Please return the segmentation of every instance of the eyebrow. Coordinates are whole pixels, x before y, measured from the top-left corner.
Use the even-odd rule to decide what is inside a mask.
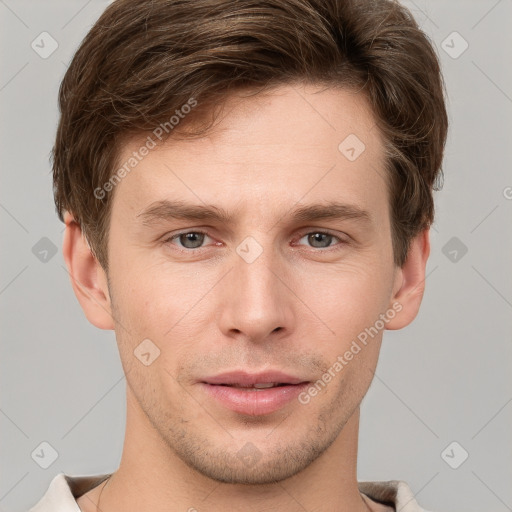
[[[183,220],[191,221],[206,220],[215,221],[219,223],[229,224],[238,213],[238,209],[231,214],[222,208],[214,205],[202,205],[192,204],[179,200],[160,200],[153,203],[139,213],[136,217],[141,219],[143,225],[149,226],[156,221]],[[281,217],[288,217],[293,221],[299,222],[323,220],[354,220],[366,224],[371,224],[372,220],[371,214],[357,205],[341,203],[333,200],[325,203],[299,206]]]

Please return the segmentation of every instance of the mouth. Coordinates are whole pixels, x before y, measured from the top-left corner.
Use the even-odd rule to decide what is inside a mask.
[[[278,370],[269,370],[261,372],[252,373],[244,370],[236,370],[205,378],[201,381],[207,384],[246,388],[260,388],[260,389],[278,386],[293,385],[299,384],[306,381],[300,378]]]
[[[199,382],[206,394],[218,404],[235,412],[252,416],[267,415],[284,407],[295,398],[308,386],[310,382],[300,378],[289,375],[279,371],[270,371],[253,374],[242,371],[236,371],[206,378]]]
[[[257,383],[251,386],[236,384],[217,384],[219,385],[238,389],[242,389],[246,391],[260,391],[264,389],[267,389],[291,385],[295,385],[297,384],[281,383]]]

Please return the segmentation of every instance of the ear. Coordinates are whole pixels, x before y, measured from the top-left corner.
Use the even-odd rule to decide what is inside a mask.
[[[65,212],[64,221],[66,226],[63,241],[63,255],[75,294],[89,322],[101,329],[114,330],[114,322],[112,314],[111,303],[108,288],[107,277],[103,269],[93,254],[85,237],[82,233],[80,225],[75,221],[71,213]]]
[[[415,237],[411,242],[406,261],[402,267],[396,267],[395,272],[395,279],[392,299],[389,307],[397,312],[394,318],[389,321],[386,325],[386,329],[393,330],[400,329],[410,324],[417,315],[422,300],[425,287],[425,277],[426,265],[430,252],[429,227]]]

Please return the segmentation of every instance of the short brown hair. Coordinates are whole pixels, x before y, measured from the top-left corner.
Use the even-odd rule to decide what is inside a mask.
[[[434,216],[433,190],[438,188],[448,123],[444,100],[444,85],[436,52],[407,9],[394,0],[156,0],[116,0],[108,7],[85,37],[66,72],[59,91],[60,120],[52,155],[55,205],[61,221],[66,209],[74,215],[100,264],[108,272],[107,240],[113,192],[99,199],[94,191],[112,178],[122,142],[131,134],[143,134],[168,121],[170,116],[193,98],[200,105],[180,123],[180,131],[194,119],[198,119],[232,92],[246,88],[258,90],[295,82],[318,83],[357,89],[366,94],[385,142],[394,260],[401,267],[405,261],[411,239],[432,223]]]

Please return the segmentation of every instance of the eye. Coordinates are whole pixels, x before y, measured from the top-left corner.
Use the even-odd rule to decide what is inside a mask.
[[[328,232],[320,231],[310,232],[303,236],[299,240],[307,239],[307,242],[310,243],[313,248],[321,249],[325,248],[329,248],[333,245],[330,243],[334,240],[338,240],[339,242],[344,243],[344,241],[339,237],[332,234]]]
[[[177,246],[183,249],[195,249],[200,248],[204,241],[205,237],[209,237],[207,233],[202,231],[189,231],[176,234],[164,240],[164,243],[172,243],[175,239],[181,244]]]
[[[210,238],[207,232],[198,230],[194,231],[188,231],[175,234],[169,237],[162,242],[165,244],[170,243],[177,246],[179,249],[192,251],[192,250],[202,248],[206,238]],[[312,231],[301,236],[299,242],[304,239],[315,249],[328,249],[336,245],[341,245],[347,242],[341,238],[328,232],[322,231]],[[333,241],[341,242],[338,244],[333,244]],[[174,243],[176,241],[179,243]]]

